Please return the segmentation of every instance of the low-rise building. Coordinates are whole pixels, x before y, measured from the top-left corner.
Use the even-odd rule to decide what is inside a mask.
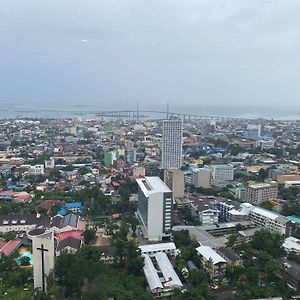
[[[133,176],[136,177],[145,177],[145,167],[141,166],[136,166],[134,167],[133,168]]]
[[[214,206],[219,212],[219,221],[222,222],[230,221],[230,216],[229,211],[231,211],[233,209],[237,209],[237,211],[240,207],[240,203],[239,202],[224,198],[216,198],[214,205]]]
[[[40,175],[44,175],[44,165],[33,165],[35,166],[30,166],[28,170],[28,174],[31,175],[36,176]]]
[[[276,213],[253,205],[249,203],[242,203],[239,210],[234,209],[229,211],[229,218],[236,221],[239,219],[244,220],[249,219],[253,222],[258,226],[271,230],[276,231],[283,235],[286,234],[286,227],[289,221],[285,216]]]
[[[284,249],[287,253],[294,252],[292,253],[300,254],[300,240],[294,237],[287,237],[284,241],[283,245],[282,245]]]
[[[196,248],[197,253],[201,258],[202,263],[203,267],[208,273],[211,279],[214,283],[219,283],[222,278],[224,277],[226,269],[227,263],[227,261],[222,257],[214,250],[211,248],[207,246],[200,246]]]
[[[50,220],[50,218],[46,218],[42,217],[38,214],[26,214],[16,213],[14,214],[0,215],[0,233],[4,233],[12,231],[19,232],[26,232],[36,228],[37,227],[45,227],[49,226]]]
[[[177,251],[175,243],[171,242],[167,243],[161,243],[155,244],[143,245],[139,246],[139,250],[140,249],[142,254],[146,254],[150,256],[150,257],[154,255],[159,252],[162,252],[168,254],[172,256],[176,256],[177,255]]]
[[[175,271],[167,255],[163,252],[159,252],[151,257],[147,254],[143,254],[144,260],[144,265],[143,269],[148,284],[148,288],[156,299],[160,299],[162,297],[167,296],[171,296],[175,289],[182,289],[183,285],[181,281]]]
[[[261,226],[264,228],[271,230],[276,231],[283,235],[285,234],[286,230],[286,224],[288,223],[288,219],[285,217],[281,215],[265,209],[258,207],[253,207],[250,212],[249,216],[252,221],[259,226]]]
[[[242,264],[242,260],[239,255],[236,254],[231,248],[225,247],[221,247],[217,250],[220,255],[227,261],[228,265],[237,266],[241,266]]]
[[[199,220],[202,225],[215,224],[219,223],[219,213],[218,209],[215,208],[215,198],[203,197],[204,198],[195,199],[195,198],[191,200],[188,204],[188,208],[190,209],[192,215]]]
[[[56,256],[59,256],[62,252],[73,253],[77,252],[81,247],[82,245],[82,240],[71,236],[59,241],[56,250]]]
[[[288,282],[291,287],[296,290],[299,290],[300,286],[300,264],[299,264],[296,262],[283,257],[283,258],[278,259],[282,267],[283,272],[282,273],[283,276]]]

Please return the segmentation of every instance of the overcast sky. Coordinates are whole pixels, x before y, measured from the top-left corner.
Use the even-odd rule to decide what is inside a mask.
[[[141,104],[148,103],[160,104],[169,101],[171,105],[182,104],[243,104],[288,105],[300,108],[300,1],[296,0],[32,0],[0,0],[0,103],[39,103],[44,106],[63,104],[77,105],[84,104],[104,105],[108,106],[112,103],[125,103],[129,106],[134,105],[138,99]]]

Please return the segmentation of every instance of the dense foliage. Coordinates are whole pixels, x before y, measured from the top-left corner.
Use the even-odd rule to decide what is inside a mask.
[[[56,299],[85,299],[90,300],[115,298],[118,299],[152,299],[151,295],[145,292],[145,284],[143,276],[135,276],[130,267],[127,269],[122,267],[118,264],[111,265],[104,263],[100,260],[101,252],[99,248],[89,246],[85,246],[81,250],[74,254],[64,253],[56,259],[54,274],[48,278],[49,286],[49,300],[52,296]],[[126,251],[126,256],[131,258],[136,257],[136,249],[131,245],[130,250]]]

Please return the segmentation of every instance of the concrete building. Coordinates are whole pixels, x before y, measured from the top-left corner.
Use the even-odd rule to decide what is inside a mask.
[[[292,236],[298,238],[300,238],[300,218],[296,217],[298,216],[290,215],[292,216],[287,216],[287,218],[289,221],[286,226],[286,236]]]
[[[238,220],[238,219],[242,220],[249,219],[258,226],[271,230],[276,231],[283,235],[287,234],[286,233],[286,228],[289,221],[285,216],[276,213],[253,205],[249,203],[242,203],[239,210],[233,209],[228,212],[231,220]]]
[[[53,232],[48,232],[50,233],[45,233],[41,235],[35,236],[32,241],[32,248],[34,264],[33,263],[34,283],[34,287],[43,290],[41,291],[46,291],[47,286],[46,285],[46,278],[54,267],[55,250],[54,245],[54,236]]]
[[[235,266],[242,266],[242,262],[243,262],[241,257],[234,252],[233,249],[232,249],[228,247],[220,247],[217,251],[227,262],[228,265]]]
[[[263,150],[268,150],[274,148],[275,144],[275,140],[271,139],[261,139],[259,140],[257,145]]]
[[[212,165],[210,166],[212,177],[212,184],[217,187],[225,187],[227,183],[227,181],[232,181],[234,178],[234,169],[232,165],[227,165],[223,164],[225,165]]]
[[[291,253],[289,252],[295,253],[299,255],[300,253],[300,240],[294,237],[287,237],[284,241],[283,245],[282,245],[284,249],[287,253]]]
[[[53,169],[55,166],[55,161],[52,157],[50,160],[45,160],[45,163],[44,164],[46,169]]]
[[[277,198],[278,194],[278,187],[277,183],[249,183],[246,190],[246,201],[256,205],[260,204],[272,198]]]
[[[120,156],[118,151],[108,151],[110,152],[105,152],[104,155],[104,163],[106,167],[112,166],[114,164],[114,160],[115,162],[119,157]]]
[[[30,166],[28,170],[28,174],[31,175],[36,176],[40,175],[44,175],[44,165],[36,165],[34,166]]]
[[[133,167],[133,176],[136,177],[144,177],[145,175],[145,167],[141,166],[137,166]]]
[[[258,207],[253,207],[253,208],[250,212],[249,216],[251,221],[252,221],[256,224],[270,230],[276,231],[284,235],[286,231],[286,224],[288,223],[288,219],[285,217],[281,215],[265,209]]]
[[[240,207],[240,203],[239,202],[224,198],[217,198],[214,204],[214,206],[219,212],[219,221],[222,222],[226,222],[230,221],[230,216],[229,211],[233,209],[237,209],[237,211]]]
[[[174,199],[183,198],[184,196],[185,189],[184,182],[184,172],[178,169],[169,169],[164,171],[164,181],[168,187],[172,190]]]
[[[161,152],[162,158],[161,165],[162,169],[176,168],[180,168],[182,165],[182,155],[183,133],[183,125],[182,120],[178,119],[179,120],[164,120],[162,126],[162,139]]]
[[[298,174],[276,174],[276,178],[275,179],[278,183],[279,184],[284,184],[285,182],[294,181],[300,181],[300,175]]]
[[[297,181],[286,181],[284,184],[285,188],[296,187],[300,187],[300,180],[295,180]]]
[[[136,162],[137,161],[137,157],[136,150],[135,148],[131,148],[131,149],[126,150],[126,159],[128,164],[132,164]]]
[[[211,188],[212,181],[211,174],[211,170],[207,168],[200,168],[192,171],[191,180],[192,185],[194,185],[197,189],[198,187],[205,188]]]
[[[227,264],[227,261],[222,257],[214,250],[211,248],[207,246],[200,246],[196,248],[197,253],[201,258],[203,268],[207,271],[211,279],[214,283],[218,283],[225,275],[226,268]]]
[[[243,136],[247,139],[257,140],[261,135],[261,125],[256,125],[248,124],[247,127],[248,128],[243,131]]]
[[[143,245],[139,246],[139,250],[140,249],[142,254],[146,254],[150,256],[151,257],[155,255],[156,253],[161,252],[168,254],[172,256],[176,256],[177,255],[177,251],[176,246],[173,242],[168,242],[170,243],[161,243],[155,244]]]
[[[171,230],[172,226],[171,222],[172,210],[172,192],[162,180],[158,177],[147,177],[136,180],[138,184],[138,207],[137,214],[142,226],[144,233],[145,237],[151,240],[156,241],[161,240],[165,237],[171,237]]]
[[[217,224],[219,221],[219,213],[218,209],[216,209],[214,205],[215,199],[214,197],[210,198],[208,197],[202,198],[189,200],[188,207],[190,210],[192,215],[199,220],[202,225],[206,225]]]

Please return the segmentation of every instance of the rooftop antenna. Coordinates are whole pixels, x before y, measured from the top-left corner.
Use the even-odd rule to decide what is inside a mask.
[[[137,101],[137,121],[139,121],[139,101]]]

